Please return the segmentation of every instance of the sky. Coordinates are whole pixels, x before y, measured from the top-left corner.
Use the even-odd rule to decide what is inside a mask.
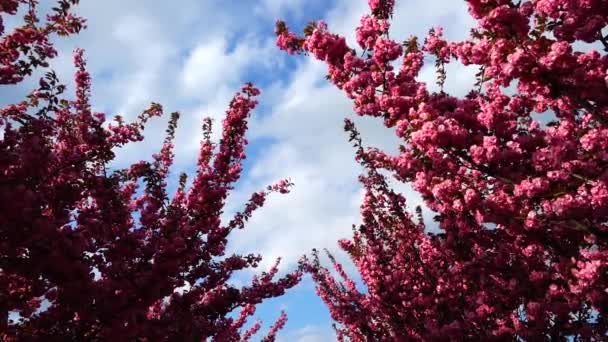
[[[345,262],[352,275],[354,270],[337,248],[337,239],[350,237],[352,224],[358,224],[362,190],[356,179],[361,169],[354,161],[354,150],[342,128],[345,116],[355,120],[367,146],[376,146],[395,153],[399,143],[393,131],[382,127],[381,120],[355,118],[351,104],[343,94],[325,80],[326,67],[310,57],[287,55],[275,47],[274,22],[281,17],[298,33],[308,21],[324,19],[331,31],[345,35],[350,45],[354,47],[354,30],[367,8],[366,0],[185,0],[175,1],[153,0],[82,0],[76,12],[88,19],[88,28],[79,35],[56,41],[61,55],[50,64],[63,82],[71,86],[73,70],[71,52],[75,47],[84,48],[93,80],[93,108],[111,117],[118,113],[128,120],[134,118],[152,102],[162,103],[166,114],[178,110],[181,115],[175,143],[176,160],[172,170],[171,185],[175,185],[180,172],[194,173],[203,117],[212,116],[218,128],[230,99],[243,83],[251,81],[261,89],[260,104],[251,117],[244,174],[229,198],[225,218],[242,207],[251,193],[288,176],[296,186],[289,195],[271,195],[264,207],[255,213],[245,230],[230,235],[229,249],[238,252],[260,252],[265,259],[260,268],[267,269],[277,257],[282,257],[281,272],[292,270],[300,257],[313,249],[327,248]],[[312,282],[306,276],[302,283],[286,295],[260,305],[255,316],[264,320],[266,330],[284,308],[290,318],[278,341],[314,342],[335,341],[328,311],[316,294]],[[464,1],[427,0],[398,0],[390,36],[401,41],[414,34],[422,38],[430,27],[441,25],[448,40],[464,39],[473,24]],[[115,166],[120,167],[148,158],[160,148],[168,119],[167,115],[148,123],[145,132],[145,140],[118,151]],[[476,70],[452,63],[448,68],[447,92],[462,96],[474,83]],[[13,89],[0,89],[2,102],[19,96],[32,88],[33,82],[26,82]],[[408,185],[394,184],[407,195],[411,209],[422,202]],[[435,69],[432,62],[422,70],[421,77],[433,90]],[[232,281],[245,284],[252,274],[240,274]],[[425,220],[430,224],[433,214],[425,209]]]

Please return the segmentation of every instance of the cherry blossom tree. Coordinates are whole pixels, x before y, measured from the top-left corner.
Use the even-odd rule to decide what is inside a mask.
[[[321,264],[317,254],[304,261],[335,321],[338,340],[365,341],[456,340],[605,340],[608,332],[608,37],[602,31],[608,23],[608,0],[467,0],[469,12],[478,22],[465,41],[449,42],[442,37],[442,28],[432,29],[421,45],[416,37],[389,37],[395,0],[369,0],[370,13],[362,17],[356,32],[357,50],[349,47],[344,37],[331,33],[324,21],[308,24],[302,37],[290,31],[284,22],[277,22],[277,46],[291,54],[309,54],[328,65],[328,80],[352,99],[357,115],[378,117],[402,139],[399,155],[390,155],[376,148],[364,148],[352,121],[345,124],[357,149],[357,158],[368,170],[361,178],[366,191],[361,210],[363,223],[354,229],[354,237],[338,243],[351,256],[365,286],[363,290],[330,255],[337,277]],[[415,215],[406,210],[406,199],[387,185],[387,171],[399,181],[411,184],[435,213],[438,227],[435,234],[425,227],[419,207]],[[458,63],[478,68],[477,80],[465,97],[456,97],[444,91],[447,63]],[[427,61],[435,61],[438,89],[434,91],[417,77]],[[586,43],[592,46],[584,51],[576,48]]]
[[[211,141],[211,119],[205,119],[197,169],[189,188],[185,174],[180,175],[178,188],[170,198],[167,187],[173,156],[173,141],[179,113],[173,113],[160,152],[149,161],[141,161],[125,169],[112,170],[108,166],[123,145],[143,139],[142,131],[147,120],[162,114],[162,106],[154,103],[131,124],[117,116],[112,123],[106,123],[104,114],[93,112],[90,101],[91,77],[86,68],[82,49],[74,52],[75,76],[75,99],[67,99],[55,73],[49,72],[40,80],[38,88],[20,102],[0,109],[0,293],[0,338],[4,341],[28,340],[87,341],[97,340],[180,341],[198,340],[233,341],[247,340],[261,328],[259,321],[247,328],[246,321],[254,314],[256,305],[265,299],[279,296],[300,281],[300,268],[275,280],[278,262],[268,271],[254,277],[250,285],[239,287],[230,282],[235,272],[256,267],[262,258],[258,255],[227,255],[226,244],[231,232],[244,228],[246,222],[271,192],[287,193],[292,184],[286,179],[253,194],[243,210],[227,223],[221,220],[227,196],[241,174],[248,117],[256,105],[257,89],[248,83],[234,96],[227,110],[219,143]],[[3,16],[16,14],[20,6],[26,12],[24,25],[4,35],[4,27],[0,25],[0,83],[4,87],[21,82],[37,68],[49,66],[47,60],[58,55],[51,42],[51,36],[76,34],[86,22],[70,13],[78,0],[58,1],[44,22],[37,17],[37,0],[0,0],[0,12]],[[286,316],[283,312],[265,339],[273,342],[278,330],[285,324]]]

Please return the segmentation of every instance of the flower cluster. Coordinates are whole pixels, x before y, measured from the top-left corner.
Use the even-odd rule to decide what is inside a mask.
[[[368,289],[359,292],[337,263],[333,263],[343,281],[336,280],[316,259],[305,263],[316,281],[319,292],[338,324],[338,338],[354,341],[447,340],[483,340],[604,339],[608,330],[608,263],[608,212],[607,208],[608,190],[608,83],[608,38],[602,31],[608,23],[607,1],[533,0],[470,0],[466,2],[478,24],[465,41],[449,42],[443,38],[441,29],[432,29],[421,47],[414,36],[401,44],[387,34],[394,1],[369,1],[370,13],[363,16],[355,38],[364,51],[359,55],[325,27],[309,28],[301,38],[284,27],[278,36],[287,35],[300,42],[295,52],[308,53],[328,64],[328,79],[352,100],[356,114],[378,117],[403,140],[399,155],[391,156],[379,150],[359,148],[356,158],[369,170],[362,180],[367,191],[361,210],[363,221],[351,240],[341,241],[340,246],[349,253]],[[422,196],[427,207],[435,211],[440,233],[426,232],[421,218],[417,221],[404,209],[406,201],[387,186],[379,170],[389,171],[401,182],[411,183]],[[448,62],[480,67],[476,83],[465,97],[456,97],[442,91]],[[427,55],[436,62],[440,92],[432,92],[418,78]],[[578,51],[573,44],[578,40],[603,46],[603,50]],[[352,139],[360,141],[352,123],[346,123]],[[334,51],[329,59],[318,51]]]
[[[0,84],[16,84],[23,80],[24,76],[31,75],[34,69],[40,66],[44,67],[48,66],[47,60],[56,56],[57,52],[50,41],[53,35],[65,36],[78,33],[85,26],[85,20],[72,14],[70,10],[73,5],[77,4],[80,0],[59,0],[53,9],[53,13],[48,15],[44,25],[39,25],[37,14],[38,0],[0,0],[0,15],[15,15],[20,6],[24,5],[28,7],[23,25],[15,29],[10,33],[5,35],[3,21],[0,16]]]
[[[291,182],[283,180],[254,195],[243,211],[226,225],[220,219],[229,192],[241,175],[248,118],[255,105],[259,90],[249,83],[232,99],[223,122],[223,135],[218,145],[211,141],[211,121],[206,118],[196,174],[189,190],[185,174],[180,177],[180,184],[172,199],[167,192],[167,181],[173,159],[173,142],[179,114],[173,112],[161,150],[149,161],[138,162],[123,170],[112,170],[107,166],[115,157],[114,151],[127,143],[143,139],[142,130],[147,120],[162,115],[162,107],[154,103],[132,123],[126,123],[118,116],[112,124],[106,125],[104,113],[94,113],[90,104],[91,82],[82,49],[74,52],[75,76],[75,100],[68,100],[61,95],[65,88],[51,71],[40,81],[40,86],[22,102],[0,109],[0,263],[0,337],[3,341],[40,340],[99,340],[184,341],[197,340],[236,341],[247,340],[261,328],[260,321],[246,328],[246,320],[254,314],[256,305],[266,299],[279,296],[299,282],[302,272],[298,269],[276,279],[277,265],[247,286],[237,288],[229,280],[236,271],[258,267],[260,255],[226,255],[227,238],[233,229],[241,229],[270,192],[288,193]],[[43,28],[35,27],[36,0],[0,0],[0,11],[14,15],[20,4],[30,5],[25,25],[0,39],[0,84],[15,84],[31,73],[31,68],[45,65],[45,59],[56,56],[48,35],[76,33],[84,21],[68,12],[76,0],[59,2]],[[272,342],[287,318],[282,313],[265,340]],[[231,315],[241,308],[240,317]]]

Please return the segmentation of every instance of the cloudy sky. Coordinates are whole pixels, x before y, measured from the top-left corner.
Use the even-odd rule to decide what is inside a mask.
[[[353,118],[351,105],[343,95],[325,81],[325,66],[311,58],[287,56],[274,46],[274,21],[282,17],[299,33],[307,21],[324,19],[332,31],[345,35],[354,47],[354,29],[367,8],[366,0],[173,0],[83,0],[77,12],[88,19],[88,28],[78,36],[58,41],[61,57],[53,61],[52,66],[66,83],[72,82],[71,51],[76,47],[84,48],[93,77],[93,104],[97,111],[133,118],[152,101],[162,103],[166,112],[178,111],[182,114],[176,140],[176,162],[172,175],[194,171],[201,132],[200,128],[203,116],[211,116],[219,123],[231,97],[244,82],[253,81],[262,91],[260,105],[251,119],[245,174],[229,200],[228,213],[238,210],[252,192],[285,177],[290,177],[296,186],[289,195],[271,197],[264,208],[257,212],[246,229],[231,236],[230,248],[237,251],[260,252],[265,258],[264,268],[277,257],[283,257],[282,270],[293,268],[299,257],[314,248],[335,250],[337,239],[350,236],[351,225],[359,222],[358,209],[362,193],[356,178],[360,169],[353,160],[354,152],[342,128],[344,116]],[[334,341],[329,315],[322,302],[316,297],[310,279],[305,279],[302,284],[283,297],[261,305],[256,315],[270,325],[283,307],[288,311],[289,320],[281,335],[281,341]],[[430,27],[442,25],[448,39],[463,39],[473,23],[467,14],[465,1],[425,0],[398,0],[391,37],[404,41],[411,35],[423,36]],[[145,130],[145,142],[131,145],[118,154],[117,166],[123,166],[149,156],[159,150],[168,118],[160,118],[150,123]],[[389,151],[397,151],[398,143],[393,132],[382,127],[379,120],[356,119],[366,145],[380,146]],[[455,65],[448,67],[447,91],[461,95],[473,84],[475,71]],[[25,83],[16,90],[1,89],[3,102],[31,88],[31,83]],[[430,62],[421,77],[433,85],[434,70]],[[402,186],[413,208],[421,200],[406,187]],[[427,212],[427,221],[433,217]]]

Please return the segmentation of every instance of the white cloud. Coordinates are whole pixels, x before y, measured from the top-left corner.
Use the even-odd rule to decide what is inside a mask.
[[[260,69],[265,69],[272,65],[275,50],[273,39],[267,39],[256,43],[256,37],[249,37],[239,38],[239,42],[234,49],[229,50],[227,38],[223,36],[217,36],[200,43],[191,51],[180,73],[181,85],[187,95],[195,95],[208,93],[217,89],[218,85],[226,85],[238,89],[235,84],[240,84],[247,68],[254,66]]]
[[[418,36],[422,42],[429,29],[434,27],[441,26],[444,30],[444,36],[450,40],[461,40],[467,38],[470,28],[474,27],[475,21],[468,13],[468,6],[465,2],[461,1],[427,0],[417,0],[415,1],[397,1],[391,28],[391,36],[395,39],[404,40],[413,35]]]
[[[288,341],[303,342],[328,342],[335,341],[335,335],[334,331],[330,328],[317,326],[313,325],[307,325],[302,328],[283,334],[279,334],[277,341],[280,342]]]
[[[301,0],[262,0],[257,4],[255,5],[254,10],[255,12],[275,19],[282,15],[286,14],[288,12],[293,12],[296,10],[301,8],[305,1]]]
[[[231,78],[239,74],[237,73],[239,58],[235,58],[234,54],[226,54],[226,41],[221,37],[216,37],[215,39],[200,45],[195,48],[189,56],[181,73],[181,81],[186,91],[190,93],[207,91],[213,87],[226,76]]]
[[[333,7],[337,3],[336,1],[318,0],[260,0],[250,4],[253,8],[253,13],[271,20],[275,20],[279,19],[292,21],[293,20],[303,20],[307,22],[318,19],[313,17],[312,13],[317,13],[325,9]],[[271,30],[275,27],[270,27],[267,29]]]

